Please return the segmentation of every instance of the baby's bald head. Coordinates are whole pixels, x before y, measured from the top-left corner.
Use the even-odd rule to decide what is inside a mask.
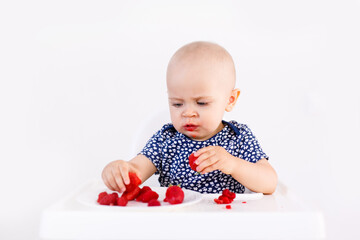
[[[207,42],[193,42],[182,47],[174,54],[169,63],[167,71],[167,86],[171,119],[174,126],[177,131],[193,139],[200,141],[208,139],[220,131],[223,127],[222,121],[224,113],[232,110],[240,93],[239,89],[234,89],[235,85],[235,67],[231,56],[224,48],[216,44]],[[195,125],[195,129],[189,129],[185,128],[190,124]]]
[[[215,73],[219,75],[217,79],[219,82],[219,86],[222,86],[229,90],[234,89],[236,79],[235,68],[233,60],[230,54],[222,47],[217,44],[209,42],[204,42],[200,41],[198,42],[193,42],[186,45],[177,50],[170,60],[167,71],[167,83],[172,80],[172,75],[177,74],[176,72],[178,68],[182,68],[191,67],[195,68],[195,66],[199,68],[199,71],[207,71]]]

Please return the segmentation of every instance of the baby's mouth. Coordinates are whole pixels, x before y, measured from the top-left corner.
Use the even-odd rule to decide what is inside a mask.
[[[184,124],[184,129],[187,131],[194,131],[199,127],[197,125],[191,124],[186,124],[185,126]]]

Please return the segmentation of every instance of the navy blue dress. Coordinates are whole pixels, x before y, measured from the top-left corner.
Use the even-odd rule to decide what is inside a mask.
[[[176,185],[180,184],[182,188],[196,191],[202,193],[220,193],[226,188],[236,193],[244,193],[245,187],[231,176],[222,172],[217,170],[204,174],[199,174],[190,168],[188,157],[192,153],[204,147],[211,146],[221,146],[234,156],[254,163],[264,158],[268,159],[268,156],[264,153],[257,140],[247,125],[238,123],[234,121],[227,122],[223,120],[224,127],[221,131],[209,139],[204,141],[196,141],[189,138],[183,134],[176,131],[172,124],[166,124],[157,132],[152,136],[140,153],[150,159],[157,169],[156,174],[160,174],[159,179],[160,186],[167,187],[171,184]]]

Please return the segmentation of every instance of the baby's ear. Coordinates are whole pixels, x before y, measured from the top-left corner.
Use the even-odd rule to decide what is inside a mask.
[[[225,111],[230,112],[234,107],[240,94],[240,90],[238,88],[233,90],[232,90],[231,94],[229,98],[228,103],[225,109]]]

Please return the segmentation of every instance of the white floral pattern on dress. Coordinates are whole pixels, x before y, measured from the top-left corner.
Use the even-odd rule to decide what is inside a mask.
[[[156,174],[160,174],[159,179],[160,186],[166,187],[171,184],[176,185],[180,184],[182,188],[196,191],[202,193],[219,193],[226,188],[236,193],[244,193],[245,187],[232,177],[217,170],[204,174],[199,174],[190,168],[188,157],[192,153],[204,147],[211,146],[221,146],[234,156],[254,163],[263,158],[268,159],[268,156],[264,153],[257,140],[247,125],[238,123],[234,121],[227,122],[223,120],[224,127],[221,131],[209,139],[204,141],[196,141],[189,138],[183,134],[176,131],[171,123],[166,124],[150,138],[146,145],[140,153],[144,155],[151,160],[157,169]]]

